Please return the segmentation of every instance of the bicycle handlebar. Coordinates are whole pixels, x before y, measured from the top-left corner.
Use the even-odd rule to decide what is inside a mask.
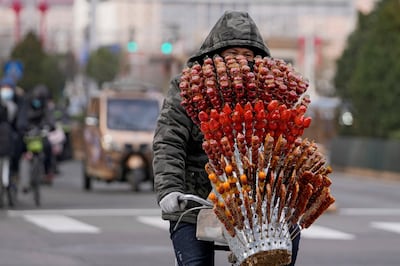
[[[204,206],[211,207],[214,205],[211,202],[200,197],[192,194],[186,194],[184,195],[179,197],[179,200],[184,201],[188,201],[188,200],[196,202]]]

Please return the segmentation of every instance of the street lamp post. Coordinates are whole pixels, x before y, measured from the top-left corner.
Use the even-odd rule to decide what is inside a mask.
[[[15,22],[14,35],[15,41],[17,44],[20,40],[20,24],[21,26],[20,19],[20,14],[23,7],[23,6],[20,0],[13,0],[11,6],[15,14]]]

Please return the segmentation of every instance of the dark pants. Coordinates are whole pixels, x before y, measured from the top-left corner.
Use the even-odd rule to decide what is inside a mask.
[[[196,225],[188,223],[181,222],[175,231],[172,231],[176,223],[174,222],[170,222],[170,235],[173,245],[175,253],[176,258],[179,266],[214,266],[214,258],[215,254],[213,242],[197,240],[196,235]],[[300,233],[292,240],[292,262],[287,266],[294,266],[296,261],[299,246],[300,238]],[[291,232],[300,229],[297,227],[295,227],[290,230]]]
[[[48,138],[46,136],[43,140],[43,144],[44,162],[44,166],[45,174],[48,174],[52,172],[52,169],[51,169],[53,157],[52,151],[52,147],[50,142]]]

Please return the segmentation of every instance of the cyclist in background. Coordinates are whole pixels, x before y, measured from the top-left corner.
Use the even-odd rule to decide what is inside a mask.
[[[50,93],[48,89],[45,85],[38,85],[33,88],[30,94],[29,93],[25,99],[24,109],[21,116],[20,126],[26,132],[34,128],[36,128],[50,132],[55,129],[55,123],[50,111],[48,109],[48,103],[51,98]],[[44,163],[45,176],[43,182],[48,184],[52,183],[54,174],[51,167],[53,158],[52,152],[51,145],[46,135],[43,140]]]

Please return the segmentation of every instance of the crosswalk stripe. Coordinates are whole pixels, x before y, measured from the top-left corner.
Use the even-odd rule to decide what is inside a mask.
[[[392,222],[372,222],[370,223],[371,227],[387,231],[394,232],[400,234],[400,223]]]
[[[302,231],[302,237],[310,239],[324,239],[345,240],[351,240],[355,238],[354,235],[343,232],[329,228],[316,225],[312,225],[311,227]],[[156,227],[167,230],[169,229],[169,224],[165,221],[158,217],[150,216],[139,216],[137,219],[138,221],[148,225]]]
[[[26,220],[34,224],[51,232],[58,233],[99,233],[100,229],[96,227],[79,221],[66,216],[60,215],[45,215],[27,215],[23,216]]]
[[[148,216],[139,216],[137,219],[139,222],[153,226],[161,229],[168,230],[169,230],[169,222],[161,219],[160,217]]]
[[[302,237],[312,239],[326,239],[345,240],[352,240],[356,237],[354,235],[343,232],[326,227],[316,225],[312,225],[307,229],[302,230],[302,234],[301,232]]]
[[[19,217],[29,215],[55,215],[76,216],[88,216],[86,217],[95,216],[127,216],[150,215],[160,215],[161,212],[160,209],[153,208],[151,209],[54,209],[32,210],[8,210],[6,214],[10,217]]]
[[[100,233],[100,228],[90,225],[69,217],[67,216],[98,216],[103,213],[106,216],[136,216],[138,221],[144,224],[159,228],[163,230],[169,230],[169,223],[158,216],[154,216],[152,212],[135,210],[136,211],[126,212],[121,210],[117,212],[110,212],[102,210],[84,214],[80,212],[62,212],[62,214],[58,214],[54,211],[46,212],[31,212],[13,213],[9,216],[21,216],[26,220],[40,227],[52,232],[59,233]],[[302,230],[302,237],[309,239],[321,239],[344,240],[350,240],[355,239],[355,235],[330,228],[317,225],[312,225],[310,228]],[[371,222],[370,226],[377,229],[388,231],[400,234],[400,223],[392,222]],[[139,213],[151,215],[144,216]]]
[[[339,210],[339,214],[341,215],[354,216],[365,216],[376,215],[383,216],[381,215],[390,216],[399,216],[400,214],[400,209],[398,208],[340,208]]]

